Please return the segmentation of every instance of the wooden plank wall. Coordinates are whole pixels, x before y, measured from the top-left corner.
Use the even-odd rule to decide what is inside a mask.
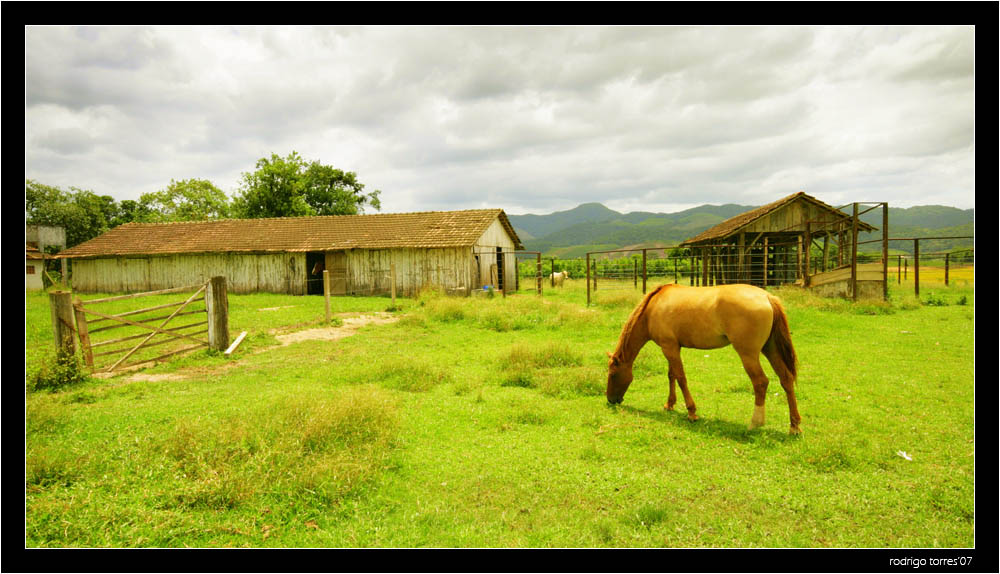
[[[203,254],[83,259],[75,259],[72,263],[72,285],[76,292],[106,292],[110,293],[150,291],[200,283],[214,276],[227,276],[229,290],[234,293],[268,292],[300,294],[305,293],[305,253],[249,254],[224,253],[220,254]]]
[[[478,240],[473,248],[474,254],[479,256],[479,267],[477,276],[472,279],[479,284],[474,287],[481,289],[483,285],[490,283],[490,272],[491,266],[496,264],[496,248],[501,247],[504,252],[510,252],[516,249],[513,240],[507,233],[498,219],[492,223]],[[504,275],[514,280],[510,287],[511,290],[516,282],[517,267],[514,255],[505,255],[504,260]]]
[[[474,260],[468,247],[451,248],[347,249],[347,293],[365,295],[390,293],[391,287],[390,269],[394,262],[396,270],[396,288],[398,293],[413,295],[425,288],[435,287],[442,288],[451,293],[461,292],[466,295],[474,286]]]

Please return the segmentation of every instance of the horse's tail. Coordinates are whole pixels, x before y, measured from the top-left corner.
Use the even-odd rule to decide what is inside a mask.
[[[786,314],[780,300],[776,297],[772,295],[768,295],[769,300],[773,310],[773,319],[771,333],[767,342],[777,353],[785,364],[789,372],[793,378],[797,378],[797,357],[791,340],[790,331]]]

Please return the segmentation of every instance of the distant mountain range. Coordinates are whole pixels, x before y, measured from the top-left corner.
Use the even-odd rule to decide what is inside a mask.
[[[731,217],[759,207],[732,204],[718,205],[705,205],[674,213],[633,212],[622,214],[599,203],[586,203],[569,210],[543,215],[507,215],[527,251],[541,251],[546,257],[569,258],[582,257],[589,251],[631,248],[674,246]],[[974,209],[963,210],[952,207],[934,205],[905,208],[889,208],[889,228],[891,237],[974,236]],[[973,247],[973,239],[921,242],[921,251],[942,251],[960,247]],[[861,216],[862,220],[881,229],[882,223],[882,210],[876,209]],[[912,242],[894,242],[889,247],[904,252],[912,252]],[[863,235],[858,241],[882,238],[880,233]]]

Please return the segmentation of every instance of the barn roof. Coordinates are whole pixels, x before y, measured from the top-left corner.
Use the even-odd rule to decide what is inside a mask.
[[[59,258],[224,252],[296,252],[338,250],[356,248],[432,248],[472,246],[497,218],[519,249],[523,248],[503,209],[478,209],[457,211],[251,219],[233,219],[163,223],[126,223],[95,238],[60,252]]]
[[[732,217],[681,243],[681,245],[690,245],[727,237],[735,233],[757,220],[799,199],[810,202],[839,216],[850,217],[849,215],[801,191],[776,201]],[[872,231],[877,228],[859,220],[859,230],[864,231]]]

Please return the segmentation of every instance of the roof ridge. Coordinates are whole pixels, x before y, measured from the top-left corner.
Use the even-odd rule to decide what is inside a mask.
[[[144,222],[134,221],[124,223],[117,227],[128,225],[167,225],[190,224],[202,224],[223,222],[274,221],[285,221],[299,219],[335,218],[358,217],[396,216],[409,215],[448,214],[457,213],[490,212],[499,213],[503,212],[503,208],[474,208],[476,209],[453,210],[437,210],[410,212],[369,213],[353,214],[319,215],[289,216],[254,218],[216,218],[197,220],[165,221]]]

